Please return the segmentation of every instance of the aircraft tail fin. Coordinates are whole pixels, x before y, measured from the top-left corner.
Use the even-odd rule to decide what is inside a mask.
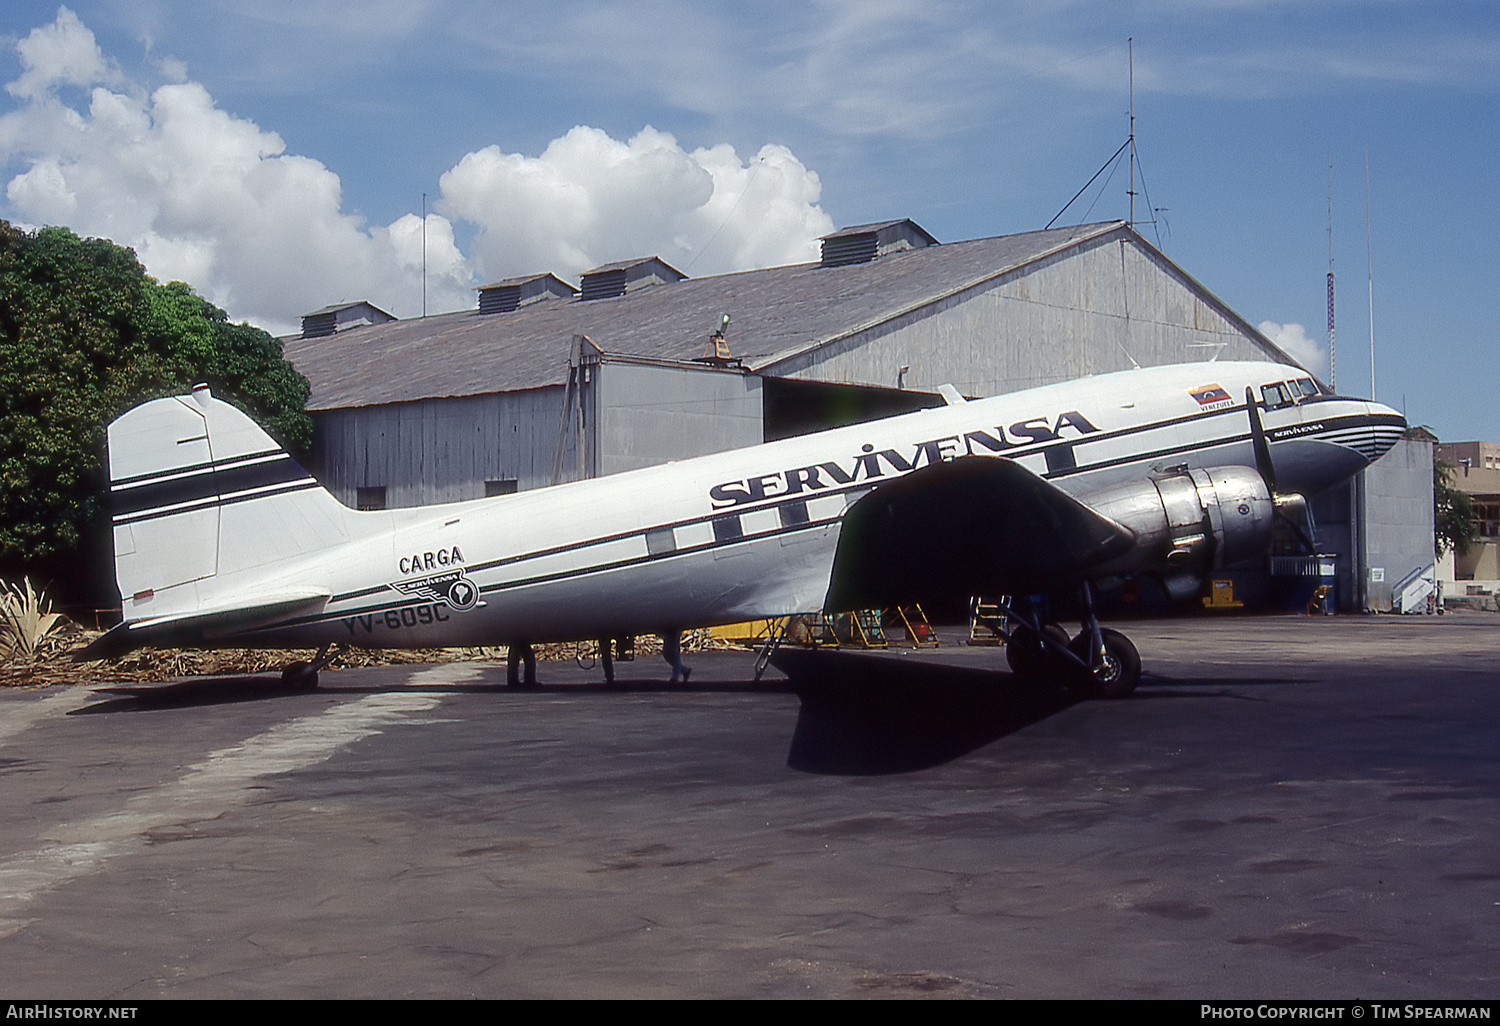
[[[355,513],[342,505],[246,415],[228,403],[213,398],[207,386],[197,386],[191,395],[151,401],[131,410],[109,425],[108,440],[116,575],[126,621],[190,613],[219,605],[233,576],[347,541]]]

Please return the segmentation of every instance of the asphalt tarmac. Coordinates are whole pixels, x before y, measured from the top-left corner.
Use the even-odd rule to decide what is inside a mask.
[[[918,653],[825,654],[754,684],[749,653],[693,653],[690,685],[668,687],[659,658],[618,665],[624,689],[605,689],[599,670],[543,662],[537,691],[506,691],[503,663],[326,671],[319,691],[297,694],[270,677],[186,681],[113,693],[70,688],[0,693],[0,998],[869,997],[1497,999],[1500,988],[1500,616],[1463,614],[1440,617],[1194,619],[1122,625],[1140,648],[1148,676],[1130,700],[1074,702],[1062,688],[1020,686],[998,652],[955,643]]]

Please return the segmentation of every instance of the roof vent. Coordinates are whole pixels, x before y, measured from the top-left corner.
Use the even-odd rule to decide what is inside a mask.
[[[507,279],[479,286],[479,313],[483,315],[513,311],[536,302],[554,298],[572,298],[579,291],[548,272]]]
[[[586,301],[616,297],[648,285],[668,284],[682,280],[687,276],[656,257],[647,257],[605,264],[585,272],[581,277],[581,300]]]
[[[874,224],[849,227],[823,237],[821,267],[835,267],[870,262],[878,257],[893,253],[937,244],[937,240],[910,219],[902,219]]]
[[[339,331],[361,326],[390,322],[398,319],[366,301],[359,301],[328,306],[302,316],[302,338],[312,338],[330,336]]]

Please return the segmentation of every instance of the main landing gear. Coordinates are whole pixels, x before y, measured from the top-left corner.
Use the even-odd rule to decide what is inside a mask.
[[[1000,631],[1005,638],[1007,661],[1012,671],[1019,677],[1060,679],[1080,697],[1125,698],[1133,692],[1140,680],[1141,666],[1138,650],[1122,632],[1102,627],[1093,612],[1092,588],[1086,582],[1079,588],[1083,617],[1080,633],[1071,639],[1062,627],[1046,618],[1045,603],[1036,597],[1015,596],[1002,598],[998,604],[1005,618]]]
[[[536,678],[536,659],[534,650],[530,643],[518,643],[508,645],[507,668],[507,687],[514,689],[523,688],[534,688],[538,686]]]
[[[347,650],[347,646],[329,643],[322,646],[315,657],[309,662],[301,661],[293,662],[283,669],[281,677],[283,683],[298,690],[307,691],[315,690],[318,683],[318,672],[330,664]]]

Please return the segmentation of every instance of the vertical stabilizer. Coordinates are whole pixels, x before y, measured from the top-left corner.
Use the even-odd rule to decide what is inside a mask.
[[[151,401],[128,412],[108,427],[108,441],[116,573],[126,621],[191,612],[214,606],[233,576],[348,541],[353,512],[340,504],[243,412],[213,397],[206,386],[198,386],[191,395]]]

